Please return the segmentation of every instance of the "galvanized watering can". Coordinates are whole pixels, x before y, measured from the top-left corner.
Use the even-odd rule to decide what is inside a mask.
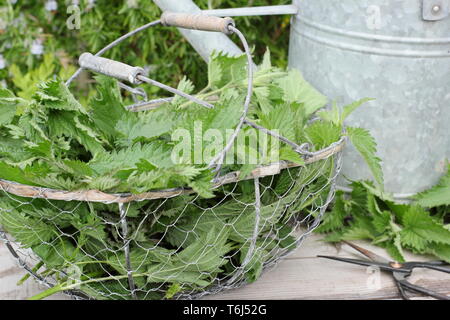
[[[342,105],[364,97],[377,99],[355,113],[349,120],[349,124],[368,128],[377,140],[379,154],[382,159],[386,190],[393,193],[398,198],[406,198],[435,184],[444,171],[446,161],[450,156],[450,0],[294,0],[292,5],[264,7],[208,10],[204,14],[223,16],[242,16],[288,14],[292,15],[292,25],[289,58],[289,67],[300,69],[306,79],[331,99]],[[206,60],[212,50],[221,50],[235,55],[240,51],[225,35],[190,30],[181,32]],[[352,179],[370,179],[369,169],[350,146],[344,154],[343,176]],[[154,0],[164,10],[195,13],[201,10],[190,0]],[[342,177],[340,186],[344,187],[346,182]]]

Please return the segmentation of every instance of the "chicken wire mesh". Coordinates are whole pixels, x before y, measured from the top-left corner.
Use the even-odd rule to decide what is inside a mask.
[[[66,293],[78,298],[111,299],[160,299],[164,298],[191,299],[237,287],[257,279],[262,272],[293,251],[318,224],[334,194],[334,184],[341,165],[341,154],[339,152],[327,158],[300,168],[286,168],[280,174],[222,185],[216,189],[217,198],[203,199],[191,193],[163,199],[124,203],[49,200],[44,197],[25,198],[14,195],[2,183],[0,199],[0,212],[3,226],[11,233],[15,235],[15,239],[9,239],[5,232],[0,232],[0,236],[19,263],[39,282],[48,287],[64,284]],[[30,237],[34,239],[32,250],[20,246],[21,241],[29,242]],[[73,224],[74,217],[85,219],[86,223],[80,228]]]
[[[214,198],[203,199],[188,188],[151,191],[143,194],[108,194],[94,190],[73,192],[28,186],[0,179],[0,215],[3,228],[0,237],[21,266],[38,282],[50,288],[37,297],[42,298],[57,292],[64,292],[78,299],[194,299],[255,281],[261,274],[295,249],[318,225],[334,195],[335,180],[340,171],[345,138],[322,150],[311,152],[266,129],[252,124],[246,117],[252,93],[252,61],[250,51],[244,37],[233,25],[229,28],[242,40],[248,59],[248,90],[240,123],[225,148],[209,166],[217,172],[214,187]],[[283,161],[255,169],[243,181],[238,171],[221,175],[221,169],[227,152],[232,148],[236,137],[244,125],[249,125],[288,144],[304,156],[306,166],[301,166]],[[112,44],[116,45],[137,31],[133,31]],[[121,84],[121,87],[136,94],[136,89]],[[142,27],[139,31],[159,23],[155,22]],[[151,83],[151,79],[141,76],[141,80]]]

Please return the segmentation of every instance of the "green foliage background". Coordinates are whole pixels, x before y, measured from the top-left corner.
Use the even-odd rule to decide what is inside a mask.
[[[68,30],[66,22],[71,14],[67,12],[67,7],[73,3],[67,0],[57,0],[58,10],[54,12],[47,11],[44,6],[46,1],[29,1],[19,0],[13,5],[11,0],[2,0],[0,7],[0,39],[0,51],[7,63],[7,68],[0,70],[0,81],[4,80],[9,88],[16,92],[20,89],[12,80],[17,74],[12,66],[16,64],[24,75],[38,68],[43,61],[43,56],[31,55],[30,48],[34,40],[42,39],[44,47],[44,52],[54,56],[55,66],[54,72],[58,74],[61,69],[70,70],[69,66],[76,65],[77,57],[85,51],[95,52],[120,36],[149,22],[159,18],[161,11],[151,0],[97,0],[90,9],[88,0],[79,0],[81,11],[81,30]],[[207,80],[207,67],[205,63],[176,29],[158,26],[140,34],[107,53],[107,57],[125,62],[129,64],[149,67],[152,75],[157,80],[174,86],[186,75],[195,82],[197,88],[204,87]],[[255,62],[259,64],[258,57],[262,57],[267,46],[271,49],[274,64],[282,68],[286,67],[289,36],[289,16],[236,18],[237,24],[248,38],[250,44],[255,46]],[[195,3],[203,9],[289,4],[289,0],[274,1],[266,0],[196,0]],[[42,81],[46,74],[35,81]],[[63,74],[63,78],[69,75]]]

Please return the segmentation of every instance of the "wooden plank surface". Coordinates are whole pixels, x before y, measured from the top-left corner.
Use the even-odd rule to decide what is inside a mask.
[[[321,242],[319,236],[313,235],[306,240],[299,249],[280,263],[273,269],[268,271],[255,283],[217,295],[204,298],[207,299],[337,299],[395,299],[399,298],[397,289],[391,277],[383,272],[379,273],[375,270],[324,259],[317,258],[316,255],[334,255],[357,258],[362,256],[346,245],[339,247]],[[25,299],[41,291],[43,288],[30,279],[20,287],[16,286],[17,281],[26,273],[18,267],[3,243],[0,243],[0,299]],[[409,281],[445,294],[450,294],[450,275],[428,270],[419,270],[412,275]],[[355,242],[381,255],[385,255],[383,250],[363,242]],[[428,258],[407,255],[408,260],[425,260]],[[50,299],[68,299],[63,295],[55,295]]]

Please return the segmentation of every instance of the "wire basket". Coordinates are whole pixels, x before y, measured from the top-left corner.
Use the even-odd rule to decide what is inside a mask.
[[[245,39],[230,19],[214,20],[210,16],[207,23],[195,16],[182,17],[174,15],[147,25],[122,37],[94,56],[90,55],[80,64],[86,68],[136,84],[140,82],[156,83],[134,68],[98,56],[135,33],[160,23],[182,27],[236,33],[242,41],[248,57],[248,92],[241,120],[225,148],[210,164],[210,168],[217,173],[214,182],[214,198],[205,200],[188,188],[154,190],[139,194],[111,194],[96,190],[64,191],[25,185],[0,179],[0,212],[5,230],[0,232],[0,237],[21,266],[36,280],[49,288],[39,298],[61,291],[80,299],[196,299],[206,295],[238,287],[258,279],[263,271],[275,265],[280,259],[293,252],[318,225],[334,195],[335,181],[341,167],[341,155],[345,142],[345,138],[318,152],[307,152],[305,148],[252,123],[246,119],[252,93],[252,77],[253,62]],[[226,155],[244,125],[249,125],[290,145],[305,158],[306,167],[283,161],[256,168],[242,179],[240,172],[223,173],[221,169]],[[139,101],[129,110],[138,112],[145,106],[155,107],[160,101]],[[166,89],[198,103],[204,103],[175,89],[162,85]],[[146,96],[140,91],[121,83],[121,87],[137,95]],[[71,223],[74,216],[86,221],[81,227]],[[20,244],[30,237],[37,240],[26,248]],[[68,84],[77,76],[78,71]]]

